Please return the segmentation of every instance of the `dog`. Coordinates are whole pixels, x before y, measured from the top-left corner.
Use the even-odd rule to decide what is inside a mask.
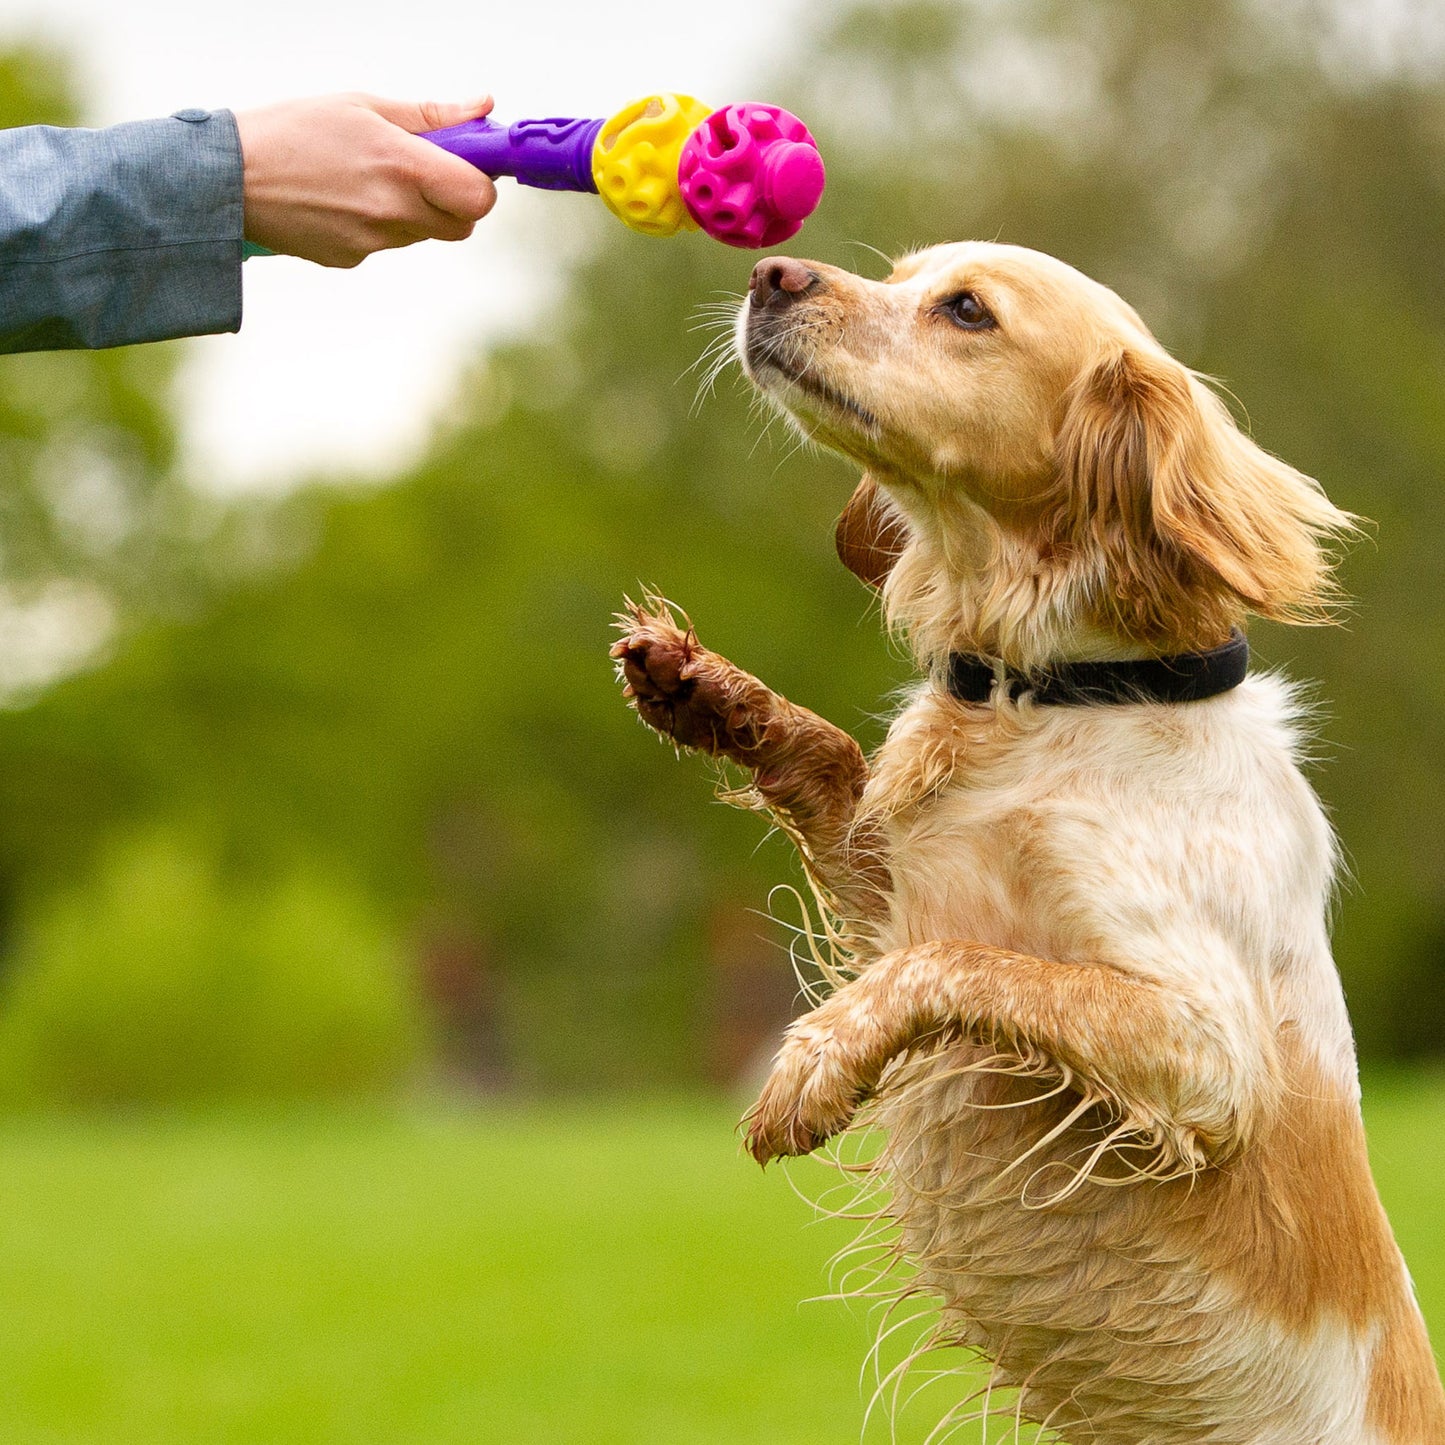
[[[1409,1279],[1368,1170],[1353,1038],[1327,935],[1336,842],[1299,764],[1306,719],[1286,681],[1245,669],[1246,619],[1325,622],[1336,606],[1332,558],[1354,523],[1307,477],[1257,447],[1203,380],[1169,355],[1121,298],[1060,261],[1014,246],[962,242],[909,255],[882,282],[787,256],[760,261],[737,320],[736,347],[748,377],[806,436],[859,465],[865,474],[837,527],[839,555],[871,586],[923,673],[871,760],[848,735],[703,647],[663,604],[630,606],[614,653],[631,706],[666,739],[746,768],[748,804],[767,811],[794,839],[842,960],[833,992],[789,1028],[745,1128],[758,1161],[810,1152],[863,1116],[885,1139],[879,1158],[901,1251],[941,1307],[941,1336],[993,1361],[990,1383],[1016,1392],[1008,1413],[1074,1445],[1445,1445],[1445,1397]]]

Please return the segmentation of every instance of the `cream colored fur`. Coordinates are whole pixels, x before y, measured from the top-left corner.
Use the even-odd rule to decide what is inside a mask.
[[[805,432],[865,466],[890,540],[884,610],[927,674],[865,768],[851,739],[706,650],[659,609],[633,609],[616,653],[638,711],[665,735],[750,768],[754,799],[788,826],[836,920],[854,976],[790,1029],[748,1128],[759,1159],[808,1151],[866,1113],[887,1135],[881,1163],[904,1253],[943,1306],[944,1338],[984,1351],[1028,1418],[1080,1445],[1445,1445],[1445,1402],[1410,1286],[1367,1169],[1352,1037],[1326,931],[1336,847],[1300,764],[1300,711],[1286,683],[1266,674],[1202,703],[1045,708],[1001,694],[982,706],[957,702],[939,682],[946,652],[964,648],[1025,671],[1070,658],[1134,657],[1213,645],[1249,614],[1318,619],[1331,601],[1325,540],[1349,526],[1313,482],[1253,446],[1199,380],[1167,356],[1124,302],[1059,262],[1014,248],[967,244],[920,253],[879,283],[813,264],[776,273],[789,295],[742,312],[738,339],[750,376]],[[979,300],[992,325],[962,329],[949,311],[963,292]]]

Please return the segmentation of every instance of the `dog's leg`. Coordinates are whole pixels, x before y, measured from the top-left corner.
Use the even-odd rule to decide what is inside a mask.
[[[810,1151],[847,1126],[892,1060],[914,1048],[971,1036],[1004,1048],[1043,1053],[1068,1072],[1086,1096],[1097,1096],[1134,1130],[1151,1136],[1186,1169],[1221,1158],[1244,1142],[1258,1103],[1276,1076],[1272,1044],[1252,1039],[1247,1022],[1217,1017],[1176,988],[1106,964],[1064,964],[973,942],[932,941],[886,954],[789,1028],[759,1101],[748,1117],[748,1146],[759,1162]]]
[[[634,605],[619,620],[625,635],[612,649],[630,701],[646,724],[682,746],[732,761],[750,770],[755,793],[800,845],[805,865],[843,918],[862,923],[881,911],[888,889],[888,874],[876,841],[853,826],[856,809],[869,773],[857,741],[837,727],[770,690],[756,678],[701,646],[690,626],[684,631],[664,608],[652,612]]]

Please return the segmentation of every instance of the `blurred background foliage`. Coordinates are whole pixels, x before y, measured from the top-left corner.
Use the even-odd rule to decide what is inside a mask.
[[[352,1090],[435,1076],[482,1087],[571,1090],[730,1081],[751,1065],[791,1005],[784,930],[758,917],[773,882],[794,876],[786,845],[710,799],[709,777],[648,739],[621,704],[606,655],[611,611],[645,583],[687,607],[706,642],[872,743],[908,666],[882,642],[870,599],[832,556],[831,523],[855,482],[847,467],[764,429],[732,375],[695,400],[714,307],[742,294],[751,260],[694,236],[662,245],[609,229],[526,339],[477,356],[417,463],[385,485],[303,484],[287,499],[216,503],[176,467],[171,350],[0,359],[0,635],[16,636],[0,732],[0,1097],[90,1102]],[[1375,1059],[1445,1053],[1445,504],[1445,85],[1435,9],[1400,5],[1386,46],[1352,6],[1316,0],[977,0],[818,7],[766,90],[810,119],[830,163],[828,197],[794,251],[881,276],[885,254],[948,238],[991,237],[1051,251],[1124,293],[1174,352],[1237,392],[1254,435],[1378,526],[1344,566],[1355,612],[1342,630],[1256,630],[1259,656],[1317,684],[1325,708],[1316,774],[1353,864],[1338,917],[1338,954],[1364,1052]],[[63,65],[29,51],[0,61],[0,121],[68,116]],[[543,226],[568,227],[576,198],[527,195]]]
[[[406,973],[405,960],[364,899],[329,880],[301,873],[266,886],[234,886],[220,874],[201,841],[170,828],[117,845],[83,884],[52,896],[34,913],[15,964],[10,1004],[0,1016],[0,1101],[95,1106],[283,1100],[393,1087],[417,1066],[426,1027]]]

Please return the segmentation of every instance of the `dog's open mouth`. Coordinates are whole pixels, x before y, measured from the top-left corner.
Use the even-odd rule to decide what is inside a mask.
[[[769,372],[774,373],[807,395],[851,416],[872,431],[878,428],[878,420],[867,408],[816,374],[812,361],[795,357],[788,345],[789,335],[786,329],[749,322],[745,329],[743,347],[746,369],[762,390],[769,391]]]

